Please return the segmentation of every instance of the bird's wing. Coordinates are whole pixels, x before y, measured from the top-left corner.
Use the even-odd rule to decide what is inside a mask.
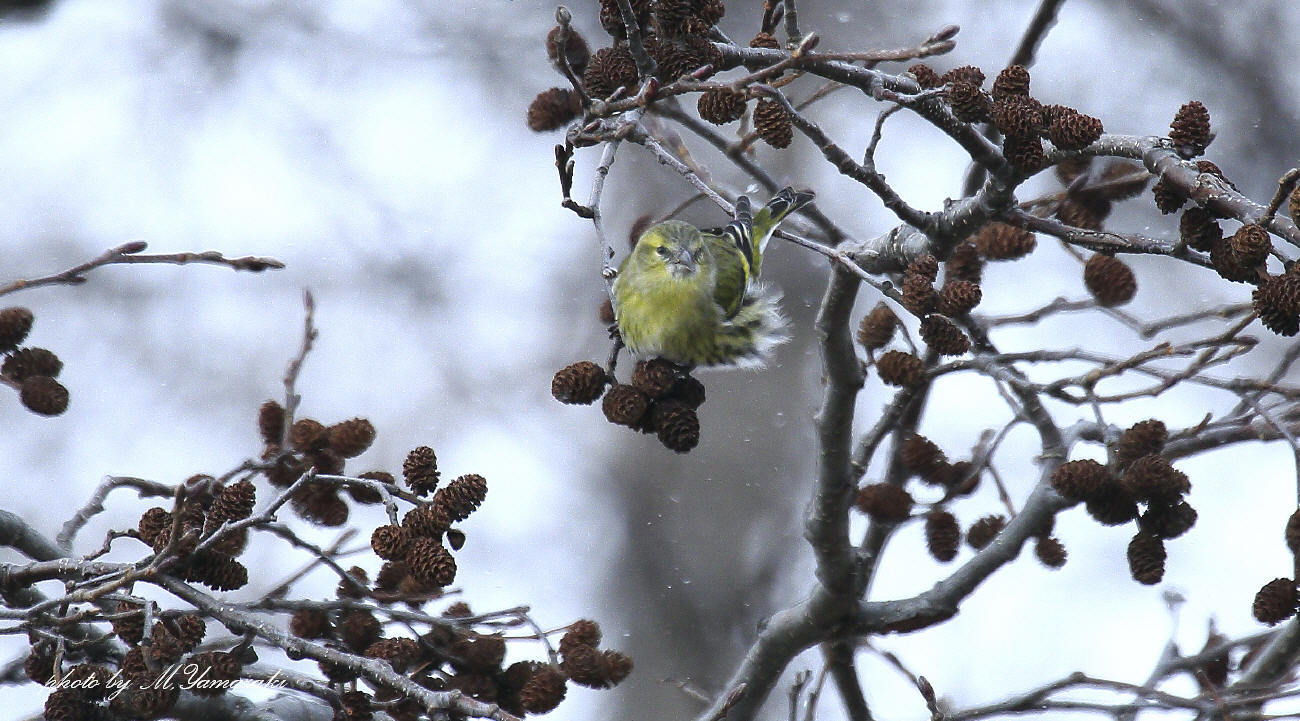
[[[713,256],[715,267],[714,291],[713,295],[715,303],[722,309],[724,317],[730,319],[734,317],[742,306],[749,285],[748,263],[740,250],[735,244],[731,236],[725,232],[718,234],[705,234],[706,244]]]
[[[722,230],[722,234],[737,250],[744,264],[744,269],[747,280],[754,263],[754,256],[753,233],[754,222],[751,204],[747,196],[742,195],[736,201],[733,220]]]

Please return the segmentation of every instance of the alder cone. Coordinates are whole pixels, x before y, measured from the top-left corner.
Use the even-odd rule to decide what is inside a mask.
[[[868,351],[877,350],[888,344],[893,338],[898,322],[898,318],[888,306],[881,302],[869,313],[862,319],[856,337],[859,343]]]
[[[0,352],[8,351],[18,346],[28,335],[34,322],[34,315],[29,308],[14,306],[0,310]]]
[[[1233,255],[1242,266],[1253,267],[1265,262],[1271,249],[1271,240],[1268,232],[1258,225],[1242,225],[1229,239]]]
[[[876,361],[876,368],[883,383],[896,386],[917,386],[924,380],[924,364],[921,359],[912,354],[899,351],[887,351]]]
[[[440,505],[445,509],[452,522],[464,521],[472,512],[478,508],[485,499],[487,491],[486,479],[482,476],[477,474],[466,474],[457,478],[435,493],[433,500],[435,505]]]
[[[1000,515],[989,515],[976,520],[967,532],[967,543],[976,550],[981,550],[989,545],[1006,525],[1006,519]]]
[[[565,367],[556,373],[552,381],[552,396],[564,404],[591,404],[600,397],[609,381],[609,377],[601,366],[589,361],[581,361]]]
[[[1166,540],[1176,538],[1190,530],[1197,520],[1198,514],[1186,501],[1181,500],[1173,504],[1157,503],[1151,503],[1138,519],[1139,528],[1158,537]]]
[[[403,476],[406,483],[416,494],[424,495],[432,491],[439,481],[440,473],[437,468],[437,461],[436,454],[433,449],[427,446],[419,446],[408,453],[403,463]]]
[[[941,449],[931,440],[919,434],[912,433],[902,441],[899,451],[899,459],[905,468],[928,480],[933,477],[947,462],[947,458]]]
[[[1113,483],[1113,478],[1105,466],[1091,459],[1083,459],[1064,463],[1055,469],[1050,478],[1051,485],[1061,496],[1074,501],[1085,501],[1097,497],[1108,484]]]
[[[621,87],[635,89],[639,80],[634,58],[625,46],[598,49],[591,57],[587,68],[582,77],[582,83],[590,95],[603,99],[612,95],[615,89]]]
[[[1300,507],[1293,512],[1286,523],[1284,536],[1287,545],[1293,554],[1300,553]]]
[[[1136,277],[1126,263],[1111,256],[1098,253],[1090,257],[1084,267],[1084,280],[1087,287],[1099,304],[1106,307],[1113,307],[1125,304],[1133,298],[1137,289]]]
[[[927,514],[926,519],[925,532],[927,548],[931,556],[941,562],[949,562],[956,557],[961,539],[961,531],[956,519],[950,512],[936,510]]]
[[[639,361],[636,365],[629,383],[651,399],[656,399],[671,393],[678,382],[676,365],[662,358],[655,358],[647,361]]]
[[[1274,333],[1284,336],[1295,336],[1300,329],[1300,275],[1289,273],[1285,275],[1271,277],[1257,288],[1252,295],[1252,304],[1262,323]]]
[[[555,87],[541,92],[531,102],[526,113],[526,125],[535,132],[545,132],[559,129],[579,116],[582,111],[581,98],[570,88]]]
[[[1215,243],[1222,239],[1222,230],[1212,213],[1199,206],[1195,206],[1185,211],[1181,217],[1179,227],[1181,240],[1192,248],[1204,252],[1208,252],[1213,248]]]
[[[727,88],[705,91],[700,96],[697,102],[697,110],[701,118],[715,125],[722,125],[740,119],[744,113],[746,105],[746,95],[742,92],[734,91]]]
[[[1127,558],[1133,579],[1144,585],[1153,585],[1159,582],[1163,577],[1165,569],[1166,552],[1162,538],[1140,530],[1131,540],[1127,550]]]
[[[1056,116],[1048,127],[1048,139],[1057,147],[1064,150],[1078,150],[1086,147],[1099,139],[1103,131],[1102,122],[1098,119],[1067,108],[1068,112],[1064,112]]]
[[[982,299],[982,290],[979,285],[968,281],[957,279],[947,279],[941,288],[938,295],[937,309],[941,313],[948,316],[959,316],[968,312],[978,305]]]
[[[966,65],[954,68],[943,74],[940,79],[942,84],[949,83],[968,82],[981,87],[986,77],[982,69],[977,66],[971,65]]]
[[[970,341],[960,329],[948,320],[938,315],[930,315],[923,319],[920,326],[920,333],[925,343],[934,351],[945,356],[954,356],[963,354],[970,349]]]
[[[790,115],[778,101],[764,98],[756,103],[753,113],[754,127],[759,136],[772,147],[780,149],[788,147],[793,139],[793,125]]]
[[[1004,140],[1003,147],[1004,157],[1016,170],[1026,175],[1030,175],[1042,169],[1046,162],[1046,155],[1040,139],[1036,136],[1007,136]]]
[[[962,280],[977,284],[982,280],[983,261],[975,245],[970,241],[966,241],[957,245],[949,259],[945,263],[945,280]]]
[[[1169,214],[1175,212],[1185,204],[1187,200],[1186,196],[1171,183],[1162,177],[1152,188],[1152,193],[1155,204],[1162,214]]]
[[[1169,136],[1174,145],[1191,151],[1192,156],[1199,155],[1204,152],[1210,141],[1210,117],[1208,111],[1200,101],[1190,101],[1179,108],[1171,125],[1171,132]]]
[[[20,387],[20,402],[29,410],[40,415],[53,416],[62,414],[67,409],[70,398],[69,391],[61,384],[49,376],[32,376],[23,381]]]
[[[916,80],[919,86],[923,89],[930,89],[940,87],[944,82],[940,77],[938,73],[929,66],[923,63],[916,63],[908,68],[907,72],[911,74]],[[777,44],[771,47],[779,47]]]
[[[1254,600],[1252,610],[1254,616],[1258,621],[1270,625],[1274,625],[1296,614],[1298,599],[1295,581],[1289,578],[1279,578],[1265,584],[1257,593]]]
[[[910,494],[901,487],[887,483],[868,484],[860,489],[855,505],[860,511],[876,520],[887,522],[902,522],[909,517],[914,501]]]
[[[19,382],[35,376],[57,377],[64,365],[55,353],[44,348],[36,347],[26,347],[11,351],[0,366],[0,374]]]
[[[1168,439],[1168,430],[1164,423],[1157,419],[1148,419],[1135,424],[1121,434],[1116,449],[1119,465],[1124,468],[1141,457],[1160,453]]]
[[[636,428],[649,409],[649,399],[644,392],[634,386],[626,384],[614,385],[606,394],[602,402],[602,409],[607,419],[612,423]]]
[[[1030,73],[1023,65],[1011,65],[1000,71],[993,82],[992,93],[995,98],[1001,98],[1011,95],[1020,95],[1025,96],[1029,95],[1030,79]]]
[[[1068,554],[1063,544],[1056,538],[1049,536],[1044,536],[1036,540],[1034,551],[1037,557],[1044,566],[1053,569],[1058,569],[1064,566],[1067,560]]]
[[[971,82],[955,82],[948,92],[948,99],[954,116],[964,122],[987,122],[990,118],[993,104],[980,88]]]
[[[938,273],[939,267],[937,259],[931,253],[925,253],[912,260],[908,265],[905,271],[906,274],[918,275],[924,277],[927,281],[932,282],[936,280]]]
[[[934,309],[937,299],[937,293],[934,289],[929,278],[917,273],[905,273],[901,295],[901,302],[905,309],[919,317],[923,317]]]

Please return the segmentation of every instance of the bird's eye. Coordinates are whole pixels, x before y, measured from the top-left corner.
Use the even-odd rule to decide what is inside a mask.
[[[669,249],[665,246],[659,246],[655,249],[659,256],[666,258],[670,255]]]

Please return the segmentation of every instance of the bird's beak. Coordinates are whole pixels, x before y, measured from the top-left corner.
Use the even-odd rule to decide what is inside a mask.
[[[693,272],[696,268],[696,260],[689,249],[682,248],[672,255],[669,262],[677,272]]]

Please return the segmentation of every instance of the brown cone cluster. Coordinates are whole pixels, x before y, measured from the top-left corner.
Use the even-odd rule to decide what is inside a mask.
[[[202,677],[205,682],[188,689],[201,697],[223,694],[242,677],[243,663],[234,654],[218,651],[192,653],[206,636],[206,624],[199,614],[167,612],[153,616],[155,621],[146,634],[143,624],[144,614],[143,604],[119,601],[112,624],[114,631],[129,648],[116,671],[104,666],[82,663],[72,667],[63,676],[72,683],[54,694],[69,693],[54,700],[57,714],[68,713],[70,709],[82,715],[54,717],[72,719],[155,718],[166,714],[177,700],[179,689],[177,681],[157,683],[168,668],[193,666],[196,672],[194,678]],[[111,686],[109,679],[114,676],[119,677]],[[47,702],[47,719],[52,710]]]
[[[1147,419],[1124,430],[1114,447],[1116,466],[1111,468],[1092,460],[1078,460],[1060,464],[1049,477],[1053,488],[1062,496],[1072,501],[1085,503],[1088,513],[1102,525],[1120,525],[1131,520],[1137,520],[1137,532],[1129,544],[1128,555],[1130,571],[1135,580],[1146,585],[1158,583],[1163,577],[1166,554],[1164,546],[1165,542],[1183,535],[1196,523],[1197,513],[1184,498],[1191,488],[1189,477],[1172,466],[1162,453],[1170,435],[1164,423],[1156,419]]]
[[[376,434],[373,424],[365,418],[354,418],[330,425],[326,425],[312,418],[301,418],[290,423],[284,410],[277,402],[268,400],[259,407],[257,423],[259,432],[266,445],[262,457],[266,465],[261,471],[275,487],[284,488],[296,483],[309,469],[320,475],[344,475],[347,459],[361,455],[373,444]],[[350,514],[349,505],[340,495],[341,487],[322,481],[299,486],[291,497],[290,506],[300,517],[319,525],[335,528],[346,523]],[[380,500],[377,491],[354,483],[348,485],[348,494],[361,503],[374,503]]]
[[[375,590],[419,597],[434,595],[455,581],[458,568],[451,551],[460,547],[465,539],[450,525],[466,519],[481,505],[487,494],[487,481],[479,474],[466,474],[458,477],[434,492],[431,500],[417,505],[405,513],[399,525],[389,524],[376,527],[371,535],[371,546],[376,555],[387,561],[375,580]],[[420,447],[407,458],[422,457],[426,463],[433,454],[419,452],[428,447]],[[418,484],[427,493],[436,483],[436,477]],[[424,462],[408,464],[416,468],[429,468]]]
[[[1058,148],[1065,150],[1079,150],[1096,141],[1104,131],[1101,122],[1072,108],[1058,105],[1045,106],[1030,95],[1030,74],[1024,66],[1013,65],[1003,69],[994,80],[991,92],[982,90],[985,75],[979,68],[972,66],[957,68],[937,77],[929,67],[918,64],[909,69],[923,89],[948,84],[945,96],[956,118],[965,122],[991,122],[1004,137],[1003,154],[1008,163],[1024,174],[1031,174],[1042,168],[1047,161],[1041,139],[1047,138]]]
[[[663,446],[677,453],[687,453],[699,444],[700,428],[697,410],[706,400],[705,388],[699,380],[690,375],[689,370],[662,358],[637,362],[628,384],[614,383],[599,366],[588,362],[574,364],[559,372],[553,382],[553,395],[563,402],[573,402],[577,398],[589,403],[602,396],[602,411],[609,422],[643,432],[655,434]]]
[[[135,536],[153,548],[153,552],[177,557],[181,575],[188,581],[200,583],[221,591],[235,590],[247,584],[249,571],[235,558],[246,548],[249,528],[233,529],[224,526],[248,518],[252,513],[256,499],[255,488],[248,478],[223,486],[209,476],[195,476],[184,484],[193,490],[179,509],[150,508],[139,518]],[[201,541],[207,545],[206,550],[196,550]],[[128,635],[135,636],[135,630],[128,628]],[[173,532],[178,534],[173,542]]]
[[[0,311],[0,354],[4,354],[0,366],[0,377],[18,388],[20,403],[31,412],[46,416],[56,416],[66,411],[70,399],[69,390],[56,380],[62,368],[62,362],[54,353],[44,348],[34,347],[21,347],[21,343],[26,339],[34,323],[34,314],[26,307],[8,307]]]
[[[722,65],[722,54],[708,37],[710,30],[725,14],[724,0],[632,0],[633,14],[642,43],[654,66],[654,79],[663,84],[673,83],[683,76],[701,79],[715,72]],[[585,40],[571,28],[567,32],[565,51],[569,66],[579,75],[585,92],[597,99],[608,99],[621,87],[624,96],[635,95],[642,83],[636,64],[626,44],[627,29],[621,9],[615,0],[600,0],[599,18],[602,26],[614,40],[614,45],[591,52]],[[538,95],[528,113],[528,125],[535,130],[559,128],[582,111],[575,93],[553,89]],[[739,118],[744,108],[743,95],[737,108],[736,99],[715,94],[707,100],[701,99],[699,107],[701,116],[716,124]],[[559,70],[561,28],[555,27],[547,35],[547,54]]]
[[[560,670],[570,680],[577,684],[594,688],[608,688],[622,681],[632,670],[631,658],[616,651],[599,649],[601,635],[598,626],[592,621],[584,620],[574,623],[561,639],[559,649],[561,659]]]
[[[938,292],[934,286],[941,265],[933,255],[927,253],[912,260],[904,271],[900,301],[904,308],[921,319],[920,334],[927,346],[941,355],[960,355],[969,350],[970,343],[963,331],[944,315],[957,316],[967,312],[980,302],[982,293],[976,281],[961,277],[950,262],[944,285]],[[872,314],[864,318],[859,333],[859,339],[868,350],[874,349],[871,344],[878,343],[882,346],[892,337],[891,313],[880,305]],[[877,361],[884,382],[896,385],[913,385],[915,382],[894,382],[914,377],[911,367],[915,365],[891,351]],[[932,315],[937,310],[941,315]]]
[[[1015,260],[1029,255],[1036,248],[1036,240],[1034,234],[1027,230],[1001,222],[993,222],[987,224],[970,239],[983,259],[995,261]]]

